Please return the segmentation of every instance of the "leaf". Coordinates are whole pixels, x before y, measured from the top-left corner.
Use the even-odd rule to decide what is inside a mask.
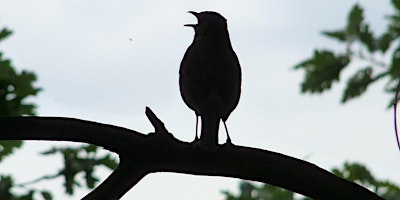
[[[12,34],[12,31],[5,28],[3,28],[0,32],[0,41],[4,40],[5,39]]]
[[[382,51],[380,52],[385,53],[389,48],[392,41],[394,41],[394,39],[391,33],[387,32],[383,34],[382,34],[378,40],[378,48]]]
[[[400,11],[400,0],[392,0],[391,2],[395,9],[399,11]]]
[[[395,94],[397,90],[398,82],[400,80],[391,78],[385,85],[385,89],[384,87],[385,92],[390,93],[392,93],[392,96],[390,100],[388,106],[387,104],[387,108],[392,108],[394,104],[397,100],[398,103],[400,100],[400,98],[396,99],[395,96]]]
[[[329,37],[337,40],[341,42],[346,42],[346,31],[342,30],[337,30],[339,31],[323,31],[322,34]]]
[[[265,184],[264,187],[261,188],[257,190],[258,196],[262,198],[259,199],[271,199],[288,200],[293,200],[294,198],[294,193],[291,191],[278,187],[267,184]]]
[[[363,24],[361,31],[360,29],[359,37],[360,41],[366,46],[369,51],[369,52],[373,53],[377,48],[378,45],[377,42],[374,37],[372,32],[369,29],[369,25],[365,24],[364,26]]]
[[[360,33],[361,25],[363,21],[363,9],[357,4],[355,4],[351,10],[348,17],[347,29],[346,30],[349,36],[350,35],[357,35]]]
[[[88,153],[92,152],[96,152],[98,148],[97,146],[90,144],[83,147],[83,149]]]
[[[396,99],[394,94],[396,93],[397,89],[398,82],[400,77],[400,46],[399,46],[393,51],[392,55],[390,69],[389,67],[388,73],[390,77],[390,79],[387,83],[385,87],[385,91],[393,94],[393,96],[390,101],[388,107],[388,108],[392,107],[396,100],[398,102],[400,99]]]
[[[400,16],[398,14],[400,13],[396,13],[396,14],[388,16],[387,18],[390,20],[389,28],[389,32],[393,33],[395,38],[397,38],[400,34]]]
[[[24,115],[35,115],[35,104],[24,103],[25,99],[31,96],[35,96],[41,89],[33,86],[33,84],[36,80],[36,76],[34,73],[26,71],[19,73],[15,71],[10,60],[2,58],[2,54],[0,52],[0,117],[14,117]]]
[[[87,170],[85,170],[85,175],[86,183],[87,187],[91,189],[95,187],[95,183],[99,181],[99,179],[93,175],[94,170],[93,167]]]
[[[112,154],[108,153],[103,156],[99,158],[96,155],[97,150],[99,150],[99,147],[92,145],[81,145],[77,147],[53,147],[46,151],[40,153],[44,155],[49,155],[58,153],[62,154],[64,161],[64,168],[58,173],[64,177],[65,182],[64,184],[67,194],[73,194],[76,187],[81,187],[80,181],[83,179],[76,175],[84,173],[84,180],[88,188],[93,188],[99,180],[94,174],[96,166],[104,166],[110,169],[114,169],[117,167],[118,163],[115,158],[113,158]]]
[[[241,181],[239,185],[241,193],[240,192],[240,197],[243,199],[253,199],[253,191],[257,188],[253,184],[247,181]]]
[[[112,170],[114,170],[118,165],[118,161],[117,163],[116,159],[112,158],[111,154],[107,154],[107,155],[100,159],[99,158],[99,163],[103,165]]]
[[[344,170],[348,172],[347,174],[348,174],[346,179],[351,181],[356,182],[356,181],[360,182],[364,185],[372,184],[376,184],[376,180],[375,179],[372,175],[370,171],[363,165],[356,163],[345,163],[344,166]]]
[[[41,194],[44,200],[52,200],[53,199],[52,194],[48,191],[41,191]]]
[[[75,176],[81,171],[83,170],[82,165],[77,158],[78,149],[69,148],[65,148],[65,149],[60,150],[63,155],[64,159],[64,164],[65,164],[64,168],[61,173],[64,177],[65,181],[64,186],[66,187],[66,191],[69,195],[74,193],[74,186],[78,185],[78,184],[75,180]]]
[[[11,140],[7,141],[0,141],[0,160],[1,162],[3,158],[12,154],[14,151],[22,146],[23,142],[18,140]]]
[[[343,96],[341,101],[344,103],[351,99],[352,99],[361,95],[366,91],[369,84],[373,82],[374,80],[372,77],[373,70],[371,67],[367,67],[363,69],[362,69],[357,72],[348,80],[346,88],[345,88]]]
[[[400,198],[400,188],[393,183],[392,183],[388,181],[379,181],[377,185],[377,194],[383,198],[389,200],[399,200]]]
[[[301,63],[294,67],[296,69],[305,69],[305,77],[301,85],[301,90],[304,94],[305,92],[316,93],[320,93],[331,88],[333,82],[339,80],[340,73],[344,67],[346,67],[350,61],[347,55],[336,55],[332,52],[325,50],[320,50],[322,51],[315,50],[313,57]]]
[[[393,52],[391,60],[391,67],[390,65],[389,73],[392,78],[392,79],[396,79],[400,77],[400,45],[399,47],[393,51]]]

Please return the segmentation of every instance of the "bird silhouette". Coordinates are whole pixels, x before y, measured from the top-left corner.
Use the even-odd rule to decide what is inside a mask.
[[[201,133],[199,141],[201,145],[210,146],[214,146],[218,145],[218,134],[220,119],[223,123],[227,134],[227,143],[232,143],[226,125],[226,121],[239,102],[241,90],[241,70],[239,61],[232,47],[227,27],[227,22],[225,18],[217,12],[207,11],[198,13],[193,11],[188,11],[197,18],[198,24],[187,24],[184,26],[193,27],[195,32],[194,38],[192,43],[188,48],[181,63],[179,73],[179,83],[181,95],[187,106],[195,112],[196,118],[196,136],[195,140],[197,140],[198,117],[201,117]]]

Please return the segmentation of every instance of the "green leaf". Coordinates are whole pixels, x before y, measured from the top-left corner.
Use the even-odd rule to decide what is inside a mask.
[[[0,32],[0,41],[4,40],[5,39],[12,34],[12,31],[5,28],[3,28]]]
[[[262,199],[266,199],[292,200],[294,199],[294,193],[288,190],[278,187],[267,184],[263,185],[265,186],[257,190],[257,193],[261,200]]]
[[[369,184],[373,185],[377,183],[375,179],[372,175],[370,171],[363,165],[358,163],[347,163],[347,161],[344,165],[344,167],[343,172],[344,170],[346,175],[345,177],[347,180],[355,182],[359,182],[364,185],[369,185]]]
[[[98,148],[97,146],[90,144],[83,147],[83,149],[88,153],[92,152],[96,152]]]
[[[253,195],[256,196],[253,193],[253,191],[257,188],[253,184],[247,181],[241,181],[239,185],[241,193],[240,196],[243,199],[253,199]]]
[[[389,71],[389,73],[392,78],[392,79],[396,79],[400,77],[400,46],[395,49],[392,55],[391,61],[391,65]]]
[[[359,34],[359,38],[361,42],[362,43],[366,46],[369,51],[369,52],[373,53],[377,48],[377,42],[374,37],[372,32],[369,29],[369,25],[365,24],[366,25],[363,25],[361,29]]]
[[[382,51],[380,52],[385,53],[389,48],[392,41],[394,41],[394,39],[391,33],[387,32],[387,33],[382,34],[380,38],[378,40],[378,48]]]
[[[64,159],[64,164],[65,164],[64,168],[61,173],[64,176],[65,182],[64,184],[66,188],[66,193],[71,194],[75,193],[74,192],[74,186],[79,186],[79,185],[75,180],[76,175],[81,171],[83,170],[82,165],[77,158],[78,150],[76,149],[70,148],[66,148],[60,150],[63,155]]]
[[[341,168],[335,168],[331,170],[334,174],[340,177],[359,184],[371,190],[376,193],[380,196],[387,200],[400,200],[400,188],[393,183],[387,181],[383,181],[377,180],[365,166],[361,164],[356,162],[352,163],[345,162]],[[311,200],[306,197],[300,197],[292,192],[281,188],[266,184],[263,184],[259,186],[246,181],[241,181],[239,184],[240,193],[237,196],[228,191],[223,191],[226,200]]]
[[[331,88],[333,82],[339,80],[340,74],[343,68],[347,66],[350,60],[347,55],[335,55],[333,52],[325,50],[319,51],[315,49],[313,57],[301,63],[294,67],[296,69],[305,69],[305,77],[301,85],[301,90],[304,94],[305,92],[316,93],[320,93]]]
[[[36,76],[33,72],[23,71],[20,73],[16,72],[13,67],[10,60],[2,58],[2,54],[0,52],[0,117],[14,117],[24,115],[33,115],[35,114],[34,110],[35,106],[34,104],[25,103],[24,100],[31,96],[35,96],[41,89],[33,86],[33,84],[36,80]]]
[[[359,34],[361,29],[361,25],[363,21],[363,9],[357,4],[355,4],[351,10],[348,17],[347,30],[348,35],[357,35]]]
[[[23,142],[18,140],[11,140],[7,141],[0,141],[0,160],[1,162],[3,158],[12,154],[14,151],[22,146]]]
[[[49,155],[59,153],[63,155],[64,161],[64,168],[58,173],[64,177],[65,183],[64,183],[67,194],[73,194],[76,187],[81,187],[80,179],[77,175],[81,173],[85,174],[84,180],[88,188],[93,188],[99,180],[94,174],[96,166],[104,166],[110,169],[115,169],[117,166],[117,161],[112,156],[112,154],[108,153],[102,157],[98,158],[96,155],[96,153],[99,148],[94,145],[83,145],[76,147],[53,147],[49,150],[40,153],[44,155]]]
[[[99,158],[99,163],[102,164],[108,168],[112,170],[114,170],[118,165],[118,164],[117,160],[112,157],[111,154],[107,154],[107,155],[100,159]]]
[[[389,28],[389,32],[393,34],[395,38],[399,37],[400,33],[400,18],[399,13],[396,13],[396,14],[388,16],[388,18],[390,21]]]
[[[322,34],[329,37],[337,40],[341,42],[346,42],[346,31],[342,30],[337,30],[339,31],[323,31]]]
[[[345,88],[342,100],[343,103],[348,101],[348,100],[352,99],[361,95],[366,91],[369,84],[373,82],[374,80],[372,77],[373,70],[371,67],[367,67],[363,69],[362,69],[357,72],[349,79],[347,83],[347,87]]]
[[[331,170],[338,176],[357,183],[369,188],[372,188],[374,192],[385,199],[390,200],[400,200],[400,188],[393,183],[386,180],[384,181],[377,180],[365,166],[359,163],[350,163],[346,162],[341,169],[337,168]]]
[[[392,93],[392,96],[390,100],[388,106],[387,104],[387,108],[389,108],[393,107],[393,106],[396,101],[395,94],[397,90],[398,82],[400,80],[391,78],[385,85],[385,92],[390,93]],[[398,98],[397,101],[398,103],[400,100],[400,98]]]
[[[388,181],[379,181],[376,187],[377,194],[383,198],[387,200],[400,200],[400,190],[399,186],[395,185],[395,184]]]
[[[391,2],[395,9],[399,11],[400,11],[400,0],[392,0]]]
[[[239,184],[240,193],[237,197],[228,191],[223,191],[223,194],[227,197],[224,199],[229,200],[294,200],[294,193],[291,191],[281,188],[267,184],[264,184],[260,186],[258,186],[250,182],[246,181],[241,181]],[[300,200],[300,198],[296,198],[296,200]]]
[[[95,187],[95,183],[99,181],[99,179],[93,175],[94,170],[92,166],[90,169],[85,170],[85,175],[86,183],[87,187],[92,189],[93,188]]]
[[[392,107],[394,104],[396,100],[399,101],[399,100],[400,99],[396,99],[394,94],[395,94],[397,90],[397,87],[400,76],[400,46],[398,46],[397,49],[394,50],[392,54],[391,63],[390,67],[388,71],[389,77],[390,75],[390,80],[386,83],[385,90],[386,92],[391,93],[393,94],[393,95],[389,103],[388,108]]]
[[[52,194],[48,191],[41,191],[41,194],[44,200],[52,200],[53,199]]]

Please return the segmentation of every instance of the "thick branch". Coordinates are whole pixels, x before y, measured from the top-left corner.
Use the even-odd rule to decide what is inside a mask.
[[[52,117],[17,117],[15,118],[0,118],[0,140],[37,140],[60,141],[67,141],[88,143],[103,147],[119,154],[121,150],[126,148],[125,145],[130,145],[126,141],[134,140],[136,144],[144,145],[149,141],[145,140],[146,136],[135,131],[111,125],[70,118]]]
[[[179,141],[165,132],[145,135],[124,128],[69,118],[22,117],[18,118],[0,118],[0,140],[60,140],[90,143],[104,147],[119,154],[121,162],[117,169],[97,188],[84,199],[117,199],[121,197],[147,174],[154,172],[173,172],[199,175],[231,177],[263,182],[291,190],[314,199],[383,199],[359,185],[340,178],[308,162],[277,153],[259,149],[229,145],[222,145],[213,150],[201,148],[197,145]],[[159,127],[158,131],[164,129]],[[155,120],[156,124],[161,124]]]

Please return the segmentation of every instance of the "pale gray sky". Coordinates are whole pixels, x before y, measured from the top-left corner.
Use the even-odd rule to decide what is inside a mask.
[[[37,85],[45,89],[33,101],[38,104],[38,115],[72,117],[117,125],[147,133],[153,130],[144,113],[145,106],[150,106],[177,138],[186,141],[194,139],[195,114],[181,101],[178,84],[178,72],[180,61],[194,34],[192,30],[182,25],[197,22],[187,11],[214,10],[227,17],[232,43],[241,63],[243,74],[242,96],[238,106],[229,119],[228,124],[233,142],[237,144],[271,150],[299,158],[303,158],[326,169],[340,165],[346,160],[363,162],[378,178],[388,178],[400,184],[400,155],[397,149],[393,131],[392,112],[385,109],[390,97],[382,92],[383,82],[369,89],[366,95],[343,106],[339,104],[343,84],[321,96],[301,95],[299,87],[303,74],[290,68],[311,55],[314,48],[340,48],[336,42],[326,39],[319,34],[323,30],[331,30],[344,26],[348,11],[356,1],[341,0],[332,1],[307,0],[303,1],[285,0],[231,1],[226,0],[216,1],[141,1],[69,0],[51,1],[47,0],[27,1],[18,0],[10,1],[0,0],[0,25],[14,30],[12,37],[1,43],[0,48],[19,70],[26,69],[34,71],[39,79]],[[238,180],[229,178],[205,177],[166,173],[158,173],[147,176],[122,199],[185,199],[198,200],[209,199],[222,200],[221,189],[237,190]],[[37,156],[37,151],[46,149],[54,143],[29,142],[24,149],[2,164],[2,172],[14,173],[18,182],[30,180],[47,171],[54,172],[62,165],[59,159]],[[383,16],[392,11],[388,1],[360,0],[360,4],[364,7],[367,20],[371,22],[373,31],[382,32],[386,25]],[[79,190],[76,196],[69,198],[62,194],[62,180],[42,183],[38,187],[51,188],[59,192],[56,199],[75,199],[86,194],[87,190]],[[344,72],[343,77],[347,77],[358,67],[356,62],[353,67]],[[108,172],[100,169],[99,173],[104,178]]]

